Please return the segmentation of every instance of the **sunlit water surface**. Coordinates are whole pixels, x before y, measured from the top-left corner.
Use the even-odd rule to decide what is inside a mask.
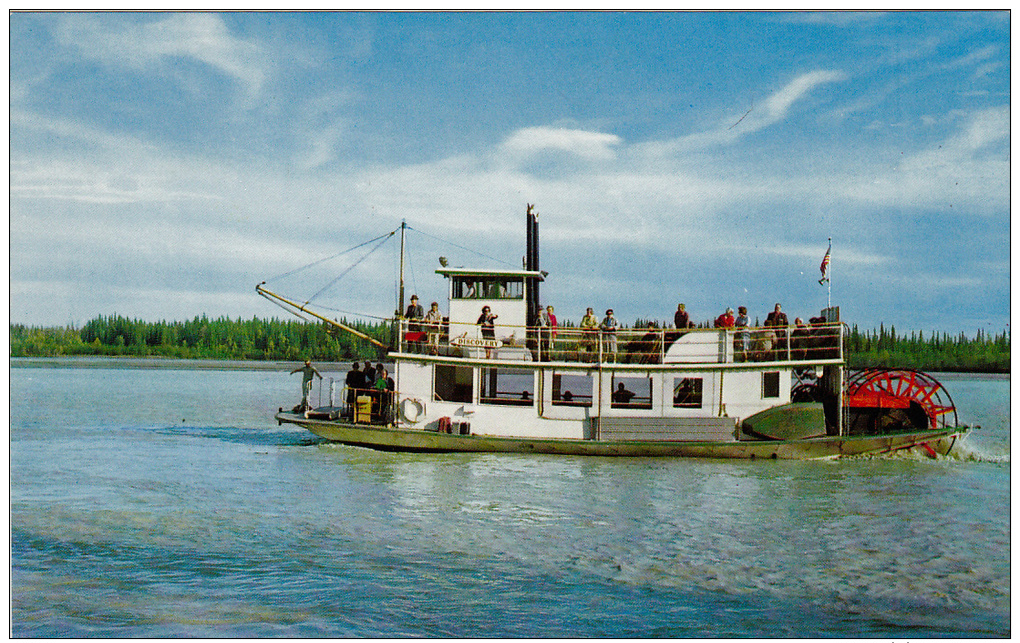
[[[351,637],[982,637],[1010,635],[1009,379],[939,375],[960,410],[960,421],[983,425],[953,457],[936,460],[898,457],[816,462],[588,458],[526,455],[429,455],[391,454],[324,443],[298,428],[275,425],[274,409],[296,403],[298,379],[283,370],[136,369],[104,368],[34,367],[11,360],[11,437],[12,632],[17,637],[318,636]]]

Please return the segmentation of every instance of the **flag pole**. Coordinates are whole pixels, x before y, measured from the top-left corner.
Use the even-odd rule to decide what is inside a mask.
[[[831,309],[831,237],[828,238],[828,243],[830,255],[830,261],[827,267],[830,271],[826,274],[827,294],[827,309]]]

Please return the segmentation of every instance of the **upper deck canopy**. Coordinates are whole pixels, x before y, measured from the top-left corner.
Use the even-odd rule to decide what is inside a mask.
[[[522,278],[534,278],[540,281],[544,280],[545,273],[540,271],[536,271],[505,269],[476,269],[454,268],[438,268],[435,273],[448,277],[459,276],[468,276],[480,278],[490,277],[499,278],[519,277]]]

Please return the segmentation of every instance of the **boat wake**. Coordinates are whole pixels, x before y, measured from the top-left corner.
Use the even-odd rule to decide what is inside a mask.
[[[321,443],[323,439],[288,427],[274,427],[265,430],[248,427],[226,426],[173,426],[157,428],[156,432],[175,437],[190,437],[202,439],[211,439],[225,442],[255,446],[309,446]]]
[[[1000,464],[1010,464],[1010,453],[995,453],[984,450],[977,445],[967,440],[963,440],[956,445],[946,458],[967,462],[986,462]]]
[[[985,462],[999,464],[1010,464],[1010,454],[991,450],[982,445],[977,445],[966,439],[957,441],[948,454],[933,456],[920,447],[901,449],[892,452],[863,454],[843,457],[842,460],[870,459],[927,462],[943,462],[947,461],[966,462]]]

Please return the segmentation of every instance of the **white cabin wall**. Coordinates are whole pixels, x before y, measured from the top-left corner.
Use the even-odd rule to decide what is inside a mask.
[[[466,334],[470,338],[481,338],[481,329],[477,322],[483,307],[487,305],[498,318],[495,322],[495,337],[501,339],[516,334],[517,339],[522,343],[525,337],[526,315],[526,304],[524,300],[514,299],[449,299],[450,339]]]
[[[792,373],[790,369],[777,369],[769,369],[769,371],[779,373],[779,398],[762,398],[763,378],[763,371],[741,371],[727,372],[724,379],[723,390],[723,401],[728,416],[738,418],[744,418],[766,409],[783,404],[789,403],[791,390]]]
[[[480,380],[480,368],[473,371],[472,402],[443,402],[434,400],[433,367],[431,363],[406,362],[402,361],[396,365],[396,380],[398,395],[398,403],[407,398],[418,399],[425,406],[425,417],[414,425],[408,424],[408,428],[423,428],[436,422],[443,417],[450,417],[454,423],[469,422],[474,432],[482,432],[482,426],[486,435],[543,438],[584,439],[585,425],[585,409],[571,408],[575,412],[559,420],[551,418],[540,419],[538,415],[540,402],[536,401],[530,406],[520,406],[479,403]],[[537,389],[537,381],[528,389],[534,391],[545,389]],[[533,375],[537,380],[539,376],[537,370]],[[550,408],[547,400],[545,408]]]
[[[683,372],[666,372],[661,375],[662,379],[661,392],[659,396],[659,406],[662,410],[662,415],[666,417],[701,417],[718,415],[720,403],[720,373],[716,371],[685,371]],[[702,403],[700,407],[673,407],[673,399],[675,380],[683,378],[702,379]]]

